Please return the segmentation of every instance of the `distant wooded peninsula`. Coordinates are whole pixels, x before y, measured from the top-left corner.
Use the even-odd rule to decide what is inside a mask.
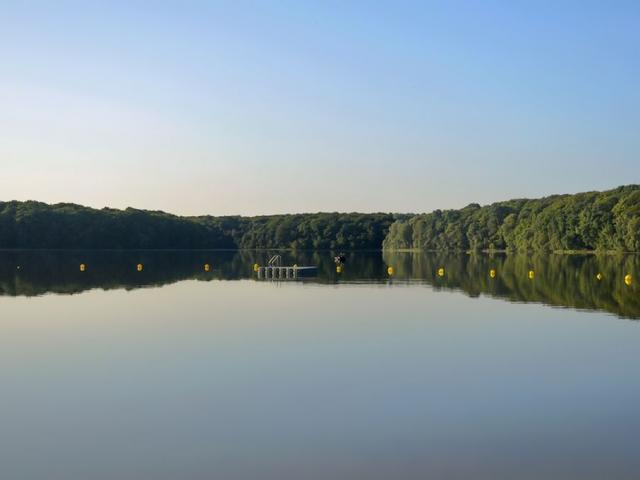
[[[640,251],[640,185],[629,185],[606,191],[551,196],[538,199],[516,199],[483,206],[472,204],[458,210],[440,210],[418,215],[382,213],[325,213],[291,214],[247,217],[237,216],[206,216],[182,217],[162,212],[129,208],[122,210],[108,208],[96,209],[69,203],[49,204],[33,201],[0,202],[0,249],[198,249],[389,250],[476,251],[490,250],[524,251]]]

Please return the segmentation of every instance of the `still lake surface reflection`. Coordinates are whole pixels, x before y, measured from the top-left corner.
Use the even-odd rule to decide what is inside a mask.
[[[640,477],[640,377],[640,258],[636,256],[580,256],[464,255],[352,253],[338,274],[330,252],[283,254],[285,264],[318,265],[318,277],[294,281],[257,280],[251,266],[265,263],[269,252],[4,252],[0,254],[0,478],[15,479],[425,479],[636,479]]]

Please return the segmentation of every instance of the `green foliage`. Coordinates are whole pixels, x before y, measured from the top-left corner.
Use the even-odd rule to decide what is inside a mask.
[[[327,213],[249,217],[230,216],[224,217],[180,217],[157,211],[148,211],[129,208],[125,210],[105,209],[99,210],[72,204],[49,205],[35,201],[21,202],[0,202],[0,248],[99,249],[226,249],[247,248],[322,249],[379,249],[390,225],[398,218],[390,214]]]
[[[212,222],[200,222],[156,211],[146,211],[129,208],[125,210],[105,209],[99,210],[72,204],[61,204],[49,205],[35,201],[21,202],[0,202],[0,248],[49,248],[53,249],[94,248],[127,249],[140,248],[230,248],[234,246],[233,239],[218,225]]]
[[[459,210],[437,210],[431,213],[411,216],[382,213],[322,213],[245,217],[235,216],[215,217],[211,216],[181,217],[157,211],[131,209],[119,210],[106,208],[99,210],[67,203],[51,205],[38,202],[0,202],[0,248],[99,249],[211,249],[376,250],[382,248],[389,250],[425,250],[448,251],[486,250],[555,251],[580,250],[613,251],[640,251],[640,185],[630,185],[607,191],[554,196],[533,200],[511,200],[482,207],[475,203]]]
[[[379,249],[388,231],[389,227],[395,220],[394,215],[383,213],[364,214],[358,213],[318,213],[312,214],[279,215],[255,217],[247,219],[243,233],[237,238],[238,248],[261,248],[312,249],[341,249],[346,250],[369,249]]]
[[[590,192],[571,195],[560,195],[532,200],[511,200],[482,207],[472,204],[460,210],[437,211],[427,214],[417,215],[407,220],[399,220],[391,226],[382,246],[387,250],[400,250],[404,249],[444,251],[491,250],[550,251],[588,250],[603,251],[640,251],[640,185],[630,185],[603,192]]]

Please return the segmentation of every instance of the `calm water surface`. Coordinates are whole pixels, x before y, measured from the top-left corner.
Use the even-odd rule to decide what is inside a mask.
[[[258,281],[251,265],[266,262],[267,253],[201,252],[54,253],[36,252],[0,252],[0,479],[392,479],[636,479],[640,477],[640,380],[636,371],[640,365],[640,260],[633,256],[454,256],[366,253],[350,254],[341,273],[336,273],[330,252],[285,255],[284,262],[319,265],[318,276],[300,281]]]

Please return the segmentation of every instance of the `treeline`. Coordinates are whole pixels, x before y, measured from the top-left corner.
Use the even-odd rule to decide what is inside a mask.
[[[324,213],[260,216],[255,217],[223,216],[180,217],[163,212],[132,209],[97,209],[66,203],[51,205],[39,202],[0,202],[0,249],[221,249],[364,250],[406,250],[464,251],[475,250],[562,251],[579,250],[640,252],[640,185],[629,185],[608,191],[553,196],[533,200],[521,199],[495,203],[484,207],[473,203],[460,210],[437,210],[431,213],[412,216],[383,213]]]
[[[640,252],[640,185],[630,185],[603,192],[589,192],[570,195],[557,195],[534,200],[522,199],[500,202],[482,207],[476,203],[459,210],[437,210],[428,214],[417,215],[407,220],[400,220],[392,224],[382,247],[387,250],[422,250],[445,251],[490,250],[535,251],[564,251],[579,250]]]
[[[107,208],[97,209],[66,203],[51,205],[34,201],[20,202],[0,202],[0,248],[8,249],[27,248],[56,249],[238,249],[271,248],[294,249],[379,249],[392,223],[399,217],[383,213],[366,214],[352,213],[327,213],[246,217],[235,216],[215,217],[211,216],[181,217],[158,211],[149,211],[130,208],[120,210]]]
[[[244,218],[245,226],[236,237],[236,242],[239,248],[286,248],[302,250],[307,249],[342,249],[346,250],[363,249],[374,249],[379,250],[389,230],[390,225],[398,218],[391,214],[383,213],[364,214],[358,213],[319,213],[309,214],[280,215]]]
[[[119,210],[106,208],[99,210],[72,204],[60,204],[50,205],[35,201],[19,202],[14,201],[0,203],[0,248],[43,248],[60,249],[85,248],[94,249],[183,248],[231,248],[235,246],[232,237],[215,222],[199,222],[156,211],[146,211],[129,208],[125,210]]]

